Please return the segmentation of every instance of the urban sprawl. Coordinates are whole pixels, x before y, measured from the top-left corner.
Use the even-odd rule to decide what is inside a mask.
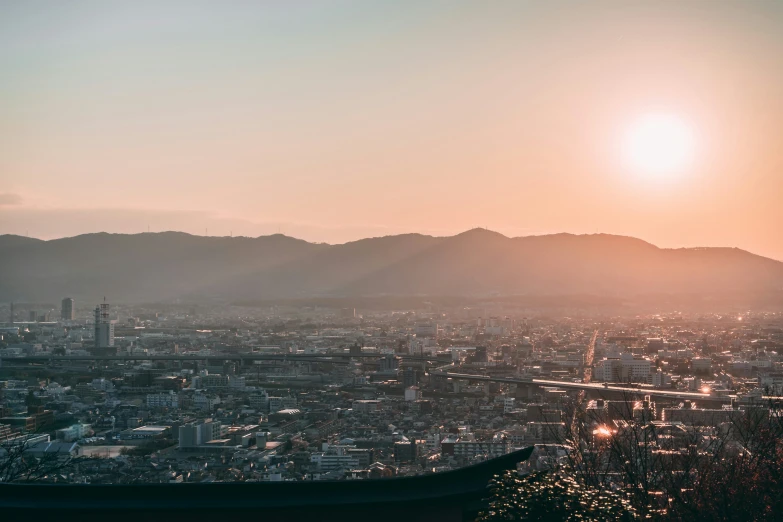
[[[569,317],[532,310],[511,310],[495,302],[448,310],[425,302],[416,310],[370,310],[297,304],[250,307],[198,305],[131,306],[76,302],[66,297],[59,309],[15,303],[0,310],[8,319],[0,329],[0,461],[17,453],[51,461],[52,466],[37,479],[51,482],[88,483],[355,480],[442,472],[496,457],[526,446],[537,446],[532,458],[521,466],[528,470],[543,469],[567,454],[567,413],[575,401],[585,401],[592,434],[611,437],[634,423],[649,423],[670,436],[667,451],[678,451],[679,435],[697,429],[703,437],[717,436],[724,425],[777,399],[783,390],[783,314],[754,312],[702,315],[678,313],[617,318],[576,312]]]

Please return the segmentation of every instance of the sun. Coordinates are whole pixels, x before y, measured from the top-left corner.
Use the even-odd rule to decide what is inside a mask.
[[[626,161],[631,168],[645,175],[658,176],[664,176],[679,173],[686,169],[692,162],[694,150],[694,137],[691,127],[681,118],[672,114],[654,113],[643,115],[630,125],[625,135],[624,152]]]

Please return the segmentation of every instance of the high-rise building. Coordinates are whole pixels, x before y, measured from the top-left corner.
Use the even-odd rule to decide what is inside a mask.
[[[199,446],[211,441],[219,438],[221,434],[221,424],[213,419],[208,419],[198,422],[192,422],[179,427],[179,448],[191,448]]]
[[[38,317],[37,313],[35,310],[31,310],[30,312],[29,310],[29,322],[36,322],[36,321]]]
[[[109,304],[104,302],[95,308],[95,348],[99,350],[103,349],[112,348],[114,345],[114,325],[111,321],[109,315]]]
[[[396,372],[399,368],[399,359],[393,354],[387,354],[386,356],[380,359],[380,372],[387,372],[392,371]]]
[[[420,376],[419,372],[414,368],[409,367],[403,370],[403,387],[408,388],[419,384]]]
[[[62,300],[61,307],[61,320],[71,321],[75,319],[74,302],[72,298],[67,297]]]

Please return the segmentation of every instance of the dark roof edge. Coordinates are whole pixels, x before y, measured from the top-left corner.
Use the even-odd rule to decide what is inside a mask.
[[[477,494],[483,494],[492,477],[528,459],[534,448],[528,447],[487,461],[455,470],[420,476],[348,481],[303,481],[283,482],[108,485],[54,484],[0,484],[0,509],[23,509],[113,513],[141,510],[167,511],[172,510],[218,509],[232,511],[245,511],[251,509],[273,509],[362,506],[395,502],[453,502],[461,496],[472,499]]]

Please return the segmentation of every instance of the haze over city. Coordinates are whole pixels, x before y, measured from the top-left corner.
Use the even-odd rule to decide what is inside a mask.
[[[567,522],[780,522],[783,509],[783,0],[561,0],[1,0],[0,5],[0,520],[215,522],[224,520],[418,522]]]
[[[129,233],[175,230],[201,235],[265,235],[279,232],[310,241],[336,243],[411,231],[444,237],[482,226],[512,237],[554,233],[607,233],[638,237],[662,247],[726,246],[782,260],[783,126],[783,38],[783,5],[779,2],[384,2],[150,2],[3,2],[0,12],[0,232],[48,239],[101,231]]]

